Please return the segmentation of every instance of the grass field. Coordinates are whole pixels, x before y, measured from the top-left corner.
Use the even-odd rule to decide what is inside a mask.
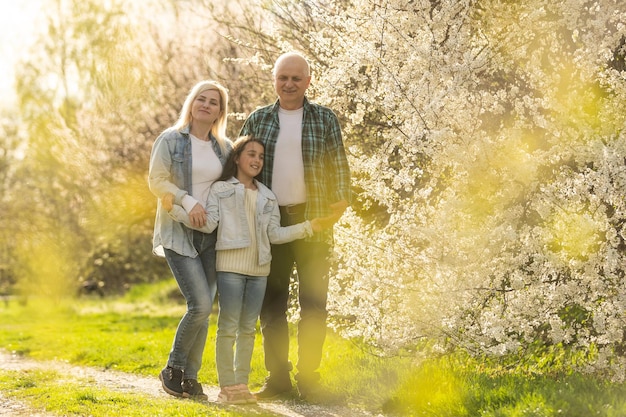
[[[345,340],[331,333],[327,341],[321,372],[325,388],[344,405],[390,416],[477,417],[523,416],[626,417],[626,385],[610,383],[560,369],[549,376],[531,375],[523,370],[503,371],[494,364],[481,362],[459,355],[443,357],[419,362],[413,356],[382,358],[371,354],[357,342]],[[183,303],[169,296],[177,291],[173,282],[167,281],[160,284],[135,289],[122,298],[104,300],[92,298],[54,304],[30,299],[25,306],[15,302],[0,305],[0,348],[38,360],[54,359],[80,365],[111,369],[155,377],[164,365],[177,324],[184,310]],[[102,391],[77,382],[63,382],[52,372],[21,372],[0,370],[0,392],[4,395],[60,415],[188,416],[197,415],[230,416],[246,415],[227,407],[211,408],[196,402],[148,398],[144,396]],[[214,361],[215,317],[212,314],[209,338],[199,379],[205,385],[217,385]],[[265,376],[259,335],[252,365],[251,388],[259,388]]]

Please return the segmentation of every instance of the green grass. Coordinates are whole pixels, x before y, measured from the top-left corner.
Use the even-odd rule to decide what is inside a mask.
[[[125,393],[113,392],[92,387],[83,381],[50,371],[36,371],[16,373],[0,371],[0,390],[12,398],[28,402],[34,407],[47,412],[62,415],[93,416],[126,416],[130,417],[161,416],[216,416],[220,417],[243,416],[249,416],[251,410],[238,407],[230,407],[226,409],[215,405],[211,406],[197,402],[174,399],[170,400],[151,397],[138,393]],[[253,415],[268,416],[272,415],[261,411]]]
[[[563,372],[564,366],[547,376],[534,375],[521,368],[507,371],[493,363],[482,362],[459,354],[417,362],[416,358],[407,356],[384,358],[370,354],[357,342],[344,340],[331,333],[327,339],[321,371],[325,387],[341,404],[391,416],[474,417],[528,416],[609,417],[626,416],[626,385],[608,382],[575,373]],[[177,297],[175,283],[169,281],[135,289],[121,299],[85,299],[52,305],[33,299],[25,307],[14,302],[7,307],[0,304],[0,348],[39,360],[56,359],[76,364],[116,370],[147,376],[156,376],[165,363],[177,324],[184,311],[184,303]],[[250,415],[251,408],[221,407],[174,399],[149,398],[141,393],[119,393],[93,387],[89,382],[65,377],[49,372],[17,372],[0,370],[0,392],[7,397],[19,399],[37,408],[60,415],[101,416],[117,415],[130,416],[148,415],[161,416],[211,415],[224,416]],[[215,320],[213,314],[199,381],[206,385],[217,385],[214,360]],[[259,388],[265,376],[260,335],[252,362],[251,388]],[[291,358],[295,359],[296,344],[292,343]]]

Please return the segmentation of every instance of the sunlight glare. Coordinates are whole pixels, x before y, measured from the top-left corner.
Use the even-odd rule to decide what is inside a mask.
[[[0,24],[2,28],[0,32],[0,53],[2,57],[2,65],[0,65],[0,106],[10,105],[15,100],[14,83],[14,78],[19,60],[26,56],[29,46],[34,40],[37,33],[44,26],[39,24],[42,20],[42,6],[45,0],[22,0],[18,1],[4,1],[0,3]]]
[[[556,212],[548,222],[544,238],[549,249],[554,252],[560,255],[564,262],[568,262],[572,260],[586,260],[591,255],[595,253],[599,250],[599,246],[603,239],[597,223],[590,214],[584,211],[569,210]]]

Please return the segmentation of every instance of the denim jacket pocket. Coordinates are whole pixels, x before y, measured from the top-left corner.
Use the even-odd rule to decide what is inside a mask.
[[[273,200],[267,199],[265,204],[263,208],[263,214],[265,215],[272,212],[273,211],[276,204],[275,200]]]
[[[228,190],[219,191],[215,193],[218,199],[220,207],[220,210],[230,210],[232,213],[236,208],[236,202],[235,189],[226,189]]]
[[[174,153],[171,157],[172,162],[171,171],[171,180],[178,188],[183,189],[185,188],[185,161],[183,153]]]

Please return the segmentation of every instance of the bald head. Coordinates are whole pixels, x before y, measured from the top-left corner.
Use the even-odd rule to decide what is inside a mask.
[[[295,52],[291,52],[281,55],[276,61],[273,72],[274,84],[276,92],[279,97],[279,104],[284,109],[291,110],[295,110],[303,106],[306,91],[310,84],[311,78],[309,64],[303,56]]]
[[[289,52],[283,54],[279,56],[275,63],[272,73],[275,77],[278,70],[281,65],[285,64],[302,66],[304,68],[306,76],[310,76],[310,67],[308,62],[301,53],[293,52]]]

